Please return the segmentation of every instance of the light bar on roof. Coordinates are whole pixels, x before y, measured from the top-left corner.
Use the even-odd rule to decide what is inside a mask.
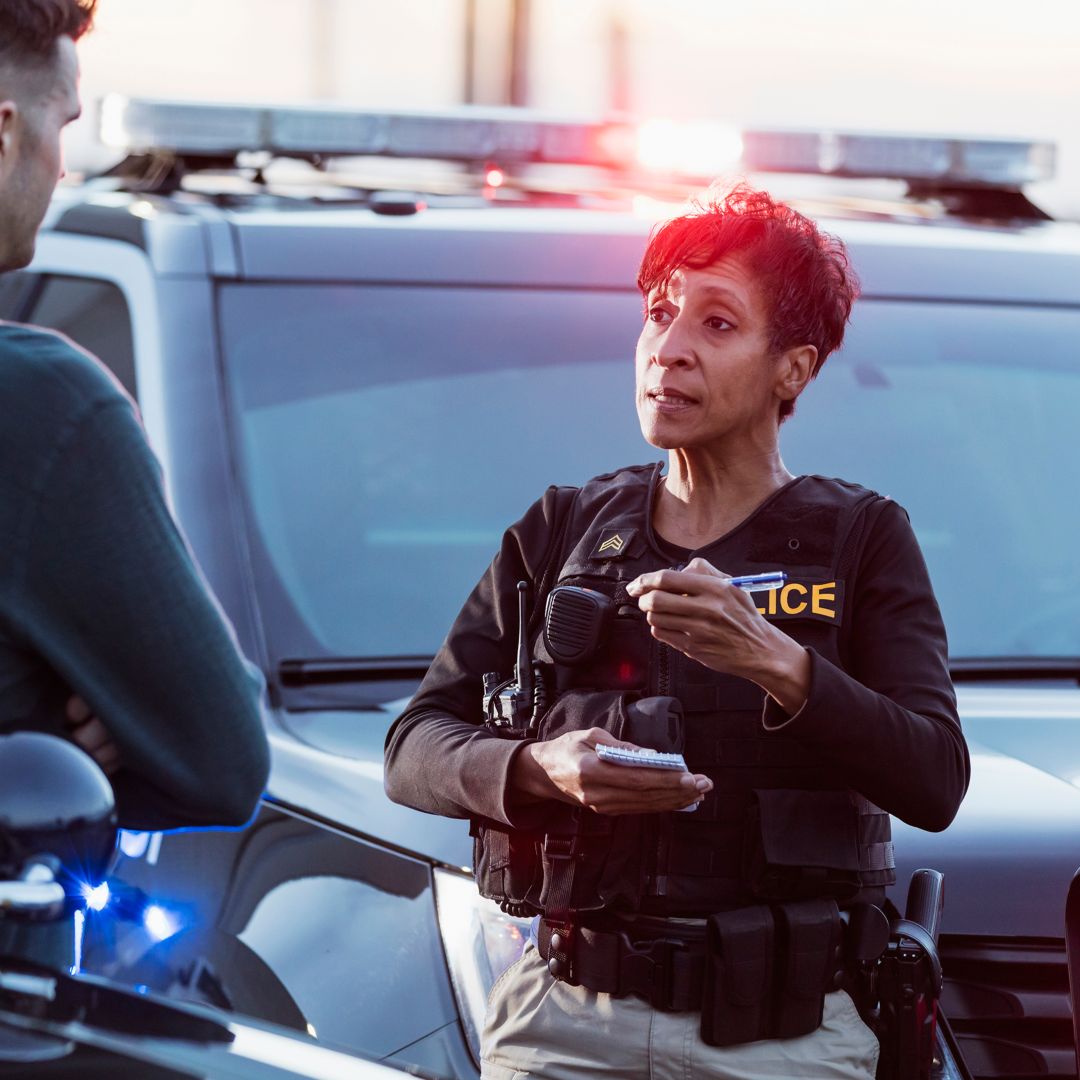
[[[960,186],[1014,187],[1052,178],[1055,166],[1055,147],[1052,143],[1000,138],[994,139],[888,134],[818,133],[759,130],[743,132],[743,166],[749,171],[811,173],[857,178],[882,178]]]
[[[1014,188],[1053,176],[1055,151],[1053,144],[1009,139],[965,139],[934,136],[739,129],[712,124],[653,121],[642,123],[572,120],[522,109],[464,106],[440,112],[381,112],[344,108],[210,104],[134,99],[113,95],[102,101],[100,129],[104,144],[135,154],[162,150],[189,157],[233,157],[246,150],[298,156],[380,156],[481,163],[583,165],[700,183],[730,172],[780,172],[891,179],[942,185]]]
[[[185,156],[232,155],[245,151],[317,156],[376,156],[508,163],[554,163],[611,166],[616,164],[602,142],[613,125],[564,119],[517,109],[463,107],[443,112],[378,112],[341,108],[209,104],[133,99],[111,94],[101,102],[100,136],[105,145],[133,153],[166,150]]]

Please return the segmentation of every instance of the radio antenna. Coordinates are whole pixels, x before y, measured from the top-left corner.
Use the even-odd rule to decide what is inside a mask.
[[[533,692],[532,677],[532,667],[527,636],[527,603],[528,583],[520,580],[517,585],[518,599],[518,643],[516,667],[515,673],[517,685],[524,701],[530,701]]]

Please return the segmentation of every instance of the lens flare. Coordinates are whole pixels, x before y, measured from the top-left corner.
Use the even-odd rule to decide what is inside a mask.
[[[177,919],[169,912],[160,906],[152,903],[145,908],[143,915],[143,923],[147,933],[158,941],[162,941],[174,935],[180,928]]]
[[[743,151],[743,142],[739,132],[728,126],[712,123],[678,123],[658,120],[643,123],[638,131],[638,162],[646,169],[661,172],[670,172],[699,177],[711,177],[724,173],[739,164]]]

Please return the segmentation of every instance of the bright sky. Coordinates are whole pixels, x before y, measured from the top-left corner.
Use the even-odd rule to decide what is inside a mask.
[[[738,123],[1050,138],[1059,142],[1059,180],[1031,192],[1058,214],[1080,218],[1080,4],[1075,0],[952,0],[892,2],[849,0],[533,0],[532,103],[574,113],[602,113],[612,101],[612,28],[623,26],[630,79],[629,101],[637,113],[677,117],[729,119]],[[153,0],[102,0],[98,28],[81,46],[87,104],[109,91],[172,97],[289,101],[333,98],[364,105],[443,106],[461,100],[463,0]],[[509,0],[478,0],[478,8],[496,49]],[[70,142],[71,165],[77,169],[87,158],[91,125],[85,122]],[[480,61],[494,70],[506,60],[488,50]]]

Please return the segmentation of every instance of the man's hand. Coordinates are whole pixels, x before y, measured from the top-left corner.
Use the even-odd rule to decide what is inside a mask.
[[[700,801],[713,785],[706,776],[669,770],[620,766],[602,761],[594,752],[598,743],[639,750],[634,744],[618,740],[602,729],[571,732],[549,741],[530,744],[516,757],[512,781],[519,793],[539,799],[550,798],[586,807],[602,814],[650,813],[677,810]]]
[[[730,577],[702,558],[694,558],[683,571],[663,570],[641,575],[626,587],[644,611],[653,636],[707,667],[751,680],[766,689],[791,715],[798,711],[809,693],[810,659],[805,649],[762,617],[750,595],[728,584]]]
[[[79,695],[73,695],[67,700],[65,713],[71,739],[91,756],[107,776],[112,776],[119,770],[122,764],[119,750],[113,741],[107,727],[93,714],[89,705]]]

